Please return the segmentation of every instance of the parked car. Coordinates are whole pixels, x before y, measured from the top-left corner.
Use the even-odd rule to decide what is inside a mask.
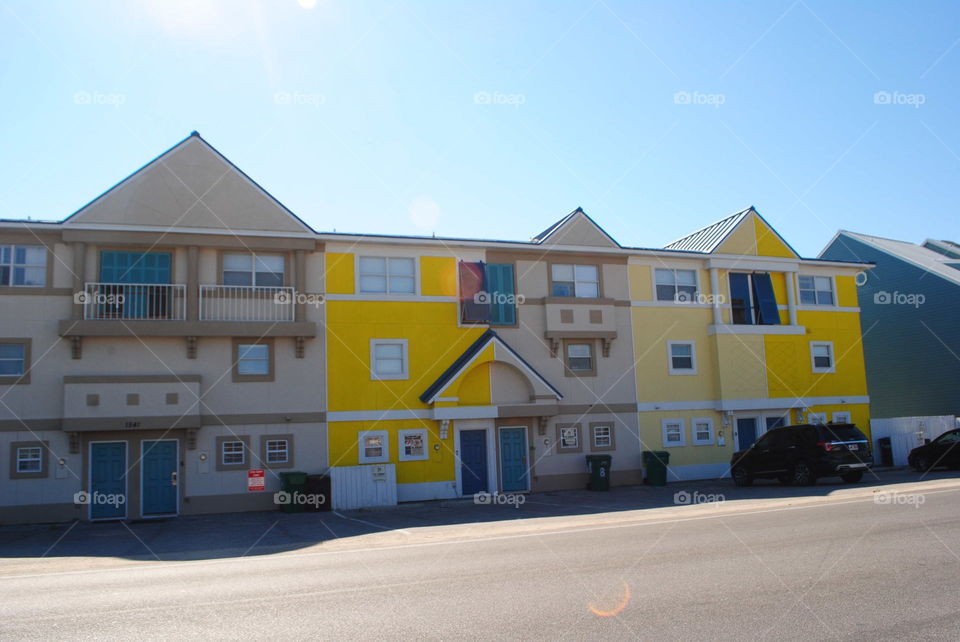
[[[925,444],[913,449],[908,456],[908,464],[919,472],[926,472],[936,467],[943,466],[954,468],[960,467],[960,429],[955,429],[942,434],[932,441],[928,440]]]
[[[772,429],[759,438],[750,448],[735,453],[730,463],[734,483],[739,486],[749,486],[754,479],[765,478],[777,479],[784,485],[812,485],[818,478],[838,476],[848,483],[855,483],[861,480],[864,473],[873,463],[869,440],[854,424],[837,424],[817,425],[803,424]]]

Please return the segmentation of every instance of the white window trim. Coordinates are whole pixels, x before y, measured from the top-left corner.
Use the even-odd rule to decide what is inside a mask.
[[[670,375],[697,375],[697,370],[696,347],[695,341],[689,340],[672,340],[667,342],[668,358],[668,371]],[[689,369],[682,369],[674,368],[673,363],[672,347],[675,345],[689,345],[691,348],[691,363],[692,367]]]
[[[796,301],[798,306],[814,307],[827,309],[839,306],[838,299],[836,281],[835,276],[809,273],[798,273],[796,279]],[[821,303],[802,303],[801,298],[800,277],[810,277],[814,278],[814,284],[816,278],[828,278],[831,283],[831,291],[833,302],[829,304]],[[814,291],[816,294],[816,287]]]
[[[693,445],[713,445],[715,442],[715,432],[713,419],[708,417],[692,418],[691,421],[691,436]],[[697,423],[706,423],[709,428],[709,438],[705,440],[698,439],[697,434]]]
[[[827,373],[836,373],[836,358],[834,350],[834,346],[832,341],[811,341],[809,345],[810,349],[810,356],[812,372],[816,374]],[[826,346],[829,348],[831,364],[828,368],[817,367],[815,363],[814,347],[819,347],[822,346]]]
[[[48,286],[47,279],[47,264],[50,258],[50,249],[43,245],[19,244],[14,243],[10,244],[4,243],[0,245],[0,251],[4,247],[10,248],[10,263],[4,263],[0,262],[0,265],[9,267],[9,282],[6,283],[0,282],[0,287],[36,288]],[[43,284],[39,285],[29,284],[14,284],[14,273],[16,267],[27,268],[44,268],[44,273]],[[42,249],[44,253],[44,260],[43,264],[19,264],[15,262],[15,253],[17,247]],[[0,260],[2,260],[2,253],[0,253]]]
[[[17,448],[16,459],[16,470],[17,474],[41,474],[45,472],[43,469],[44,467],[43,446],[38,445],[36,446],[21,446]],[[21,464],[27,462],[38,462],[39,466],[38,470],[24,470],[21,468]],[[39,452],[37,458],[27,458],[21,457],[21,451],[35,450]]]
[[[229,286],[232,287],[282,287],[287,279],[287,262],[285,254],[281,252],[224,252],[222,260],[220,279],[223,281],[225,272],[241,272],[241,270],[228,270],[225,264],[227,255],[250,257],[250,270],[251,282],[250,286]],[[280,257],[282,265],[280,274],[281,278],[281,286],[258,286],[256,283],[256,276],[258,272],[268,274],[274,274],[273,272],[257,270],[258,261],[258,257],[268,257]]]
[[[651,269],[652,289],[652,300],[660,304],[668,305],[672,304],[677,305],[682,305],[687,307],[691,304],[698,303],[700,299],[701,290],[700,277],[700,269],[691,267],[687,268],[654,267]],[[674,288],[676,288],[676,272],[681,271],[694,272],[696,293],[695,294],[696,300],[688,302],[680,302],[676,300],[676,290],[673,298],[669,299],[659,299],[657,293],[657,285],[656,274],[657,270],[666,270],[674,273]]]
[[[289,464],[291,460],[291,443],[289,439],[281,437],[268,437],[264,440],[264,462],[267,466]],[[270,442],[281,441],[286,444],[284,451],[286,457],[281,461],[270,461]]]
[[[841,412],[833,412],[833,423],[852,423],[851,413],[846,411]]]
[[[398,457],[399,461],[418,461],[427,460],[429,456],[429,439],[428,430],[424,428],[416,429],[403,429],[398,432]],[[407,435],[418,435],[422,436],[423,450],[423,455],[408,455],[404,452],[405,448],[404,442]]]
[[[581,452],[582,448],[582,443],[581,424],[565,424],[557,427],[557,442],[556,447],[558,452]],[[563,431],[571,429],[575,431],[577,445],[569,446],[563,444]]]
[[[687,445],[685,420],[681,418],[674,418],[670,419],[661,419],[662,439],[662,446],[666,448],[683,447]],[[667,426],[671,424],[679,424],[680,428],[680,443],[667,443]]]
[[[615,443],[614,432],[614,426],[612,422],[608,423],[597,423],[590,426],[591,450],[596,449],[608,449],[614,447]],[[598,428],[609,428],[609,436],[610,444],[603,446],[596,444],[597,437],[596,433]]]
[[[221,442],[220,459],[221,466],[244,466],[247,462],[247,445],[242,439],[231,439],[229,440],[225,440]],[[227,444],[231,444],[233,443],[238,443],[242,446],[240,452],[241,457],[241,461],[237,462],[229,462],[225,461],[225,455],[227,454],[225,448]]]
[[[565,298],[594,298],[592,297],[586,297],[578,293],[577,283],[596,283],[597,297],[603,297],[601,289],[602,282],[601,271],[601,265],[587,264],[576,264],[558,263],[549,265],[551,289],[550,296],[554,296],[552,290],[552,284],[557,282],[553,277],[553,271],[554,267],[570,267],[574,270],[573,281],[569,281],[573,284],[573,295]],[[579,267],[593,267],[596,271],[597,281],[579,281],[576,277],[576,268]],[[568,282],[566,281],[558,281],[561,282]]]
[[[390,454],[389,435],[388,431],[362,431],[358,433],[358,455],[360,464],[375,463],[389,463],[390,459]],[[369,436],[380,436],[383,440],[383,455],[380,457],[367,457],[365,454],[364,439]]]
[[[408,339],[370,339],[370,378],[375,381],[398,380],[405,380],[409,379]],[[379,375],[376,371],[375,348],[379,345],[398,345],[402,345],[402,372],[398,374]]]
[[[414,297],[419,296],[421,292],[420,275],[420,256],[384,254],[354,254],[355,283],[354,293],[358,295],[373,297]],[[360,269],[360,262],[361,258],[381,258],[385,260],[385,287],[385,291],[381,292],[366,292],[361,290],[360,283],[361,274]],[[414,292],[390,292],[389,265],[389,259],[413,259],[414,271],[413,275],[414,283]]]
[[[806,424],[819,425],[827,425],[827,413],[815,413],[811,412],[807,413],[806,420]]]

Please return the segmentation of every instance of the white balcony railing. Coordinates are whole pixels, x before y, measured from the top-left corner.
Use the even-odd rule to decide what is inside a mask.
[[[185,286],[172,284],[128,284],[87,282],[83,292],[76,294],[75,301],[83,305],[84,319],[101,320],[185,320]]]
[[[201,285],[199,298],[200,308],[199,317],[201,321],[252,321],[285,322],[294,321],[293,287],[236,286],[218,285]]]

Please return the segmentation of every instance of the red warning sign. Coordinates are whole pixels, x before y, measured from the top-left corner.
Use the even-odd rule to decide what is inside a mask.
[[[265,469],[252,469],[248,471],[248,491],[265,491]]]

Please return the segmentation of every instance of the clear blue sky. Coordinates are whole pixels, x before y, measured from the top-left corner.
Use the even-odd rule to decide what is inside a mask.
[[[916,241],[931,237],[960,240],[957,189],[960,172],[960,6],[955,2],[617,2],[613,0],[464,2],[292,0],[66,2],[0,1],[1,218],[61,219],[194,129],[318,230],[526,239],[580,205],[624,245],[659,246],[745,206],[754,205],[803,255],[815,255],[839,228]],[[875,104],[876,92],[888,92],[893,104]]]

